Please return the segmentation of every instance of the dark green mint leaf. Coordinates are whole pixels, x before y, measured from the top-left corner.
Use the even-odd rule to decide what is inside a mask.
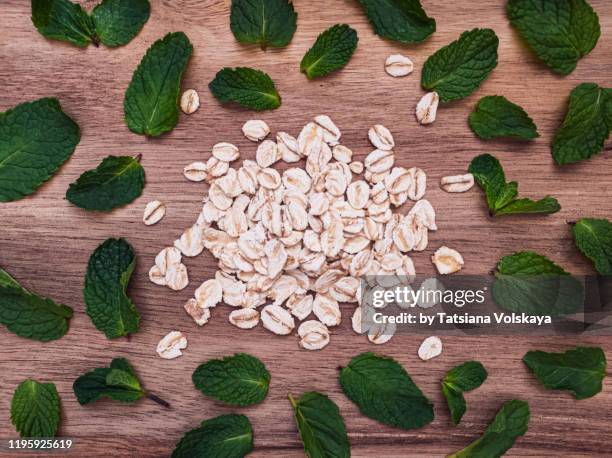
[[[179,119],[178,101],[180,96],[181,80],[193,50],[192,44],[183,32],[168,33],[164,38],[157,41],[150,47],[134,73],[129,86],[125,94],[124,105],[125,118],[127,125],[131,131],[149,136],[158,136],[165,132],[173,130]]]
[[[603,219],[597,219],[585,218],[578,221],[573,228],[573,233],[576,245],[582,253],[590,259],[594,264],[596,269],[601,275],[612,276],[612,224],[609,220]]]
[[[400,364],[391,358],[368,352],[363,353],[352,359],[348,366],[341,370],[340,383],[344,392],[359,408],[364,415],[385,424],[404,429],[410,429],[419,428],[431,422],[434,418],[433,405],[423,394]]]
[[[11,404],[11,421],[22,437],[47,438],[54,437],[58,430],[60,419],[60,399],[56,388],[53,383],[40,383],[31,379],[27,379],[18,385],[13,396]]]
[[[247,354],[240,353],[233,356],[211,360],[199,366],[193,374],[192,379],[195,386],[204,394],[231,405],[240,406],[248,406],[262,402],[267,395],[271,376],[265,366],[259,359]]]
[[[499,41],[494,31],[490,29],[475,29],[461,33],[459,39],[440,49],[428,58],[423,67],[421,83],[425,89],[437,92],[441,102],[462,99],[475,91],[497,65],[497,52]]]
[[[579,347],[560,353],[552,353],[540,351],[530,351],[523,357],[523,361],[546,388],[556,390],[568,390],[573,393],[576,399],[584,399],[594,396],[602,390],[602,383],[606,373],[606,359],[603,350],[597,347]]]
[[[558,212],[561,208],[560,205],[556,199],[550,196],[547,196],[537,201],[535,201],[528,198],[515,199],[496,212],[496,216],[514,214],[550,214]]]
[[[7,202],[17,200],[33,193],[58,170],[61,165],[71,156],[80,140],[80,131],[78,125],[62,111],[59,101],[53,98],[46,98],[21,104],[12,109],[0,114],[0,202]]]
[[[527,432],[530,415],[529,406],[527,402],[520,400],[512,400],[505,403],[497,414],[494,420],[487,428],[481,437],[462,450],[448,456],[448,458],[497,458],[503,456],[514,444],[517,438],[523,435]]]
[[[92,20],[79,4],[66,0],[31,0],[32,16],[32,21],[40,33],[47,38],[57,40],[69,42],[81,47],[86,47],[93,39],[95,27]]]
[[[419,0],[359,0],[373,28],[375,33],[383,38],[408,44],[417,43],[423,41],[433,33],[436,29],[436,21],[432,18],[428,17],[421,5]]]
[[[578,162],[589,158],[601,152],[612,128],[612,89],[602,88],[593,83],[581,83],[571,92],[568,110],[564,122],[555,135],[552,146],[552,154],[556,163],[560,165]]]
[[[485,140],[497,137],[513,137],[527,139],[532,139],[538,137],[537,129],[533,121],[521,107],[511,102],[502,96],[486,96],[479,101],[474,110],[469,116],[469,125],[476,135]]]
[[[234,102],[251,109],[260,111],[278,108],[281,103],[281,98],[277,91],[273,81],[266,73],[255,69],[244,67],[239,67],[234,69],[228,68],[224,68],[217,73],[213,81],[209,82],[209,87],[214,96],[222,102]]]
[[[287,0],[232,0],[230,22],[232,32],[238,41],[244,43],[252,43],[259,44],[264,50],[267,46],[276,47],[284,47],[288,45],[294,35],[296,28],[297,15],[291,2]]]
[[[128,204],[141,195],[145,182],[145,175],[144,170],[137,159],[126,156],[117,157],[108,155],[97,168],[87,171],[80,176],[77,181],[71,184],[67,192],[66,197],[70,202],[79,207],[87,210],[106,211]]]
[[[87,312],[97,329],[105,333],[106,337],[111,339],[127,335],[139,331],[140,314],[136,311],[136,307],[127,295],[126,291],[135,263],[135,254],[128,242],[123,239],[115,239],[111,238],[102,243],[93,253],[90,258],[85,279],[84,296]]]
[[[96,37],[105,45],[109,47],[115,47],[122,46],[130,42],[140,31],[148,20],[150,15],[150,7],[149,0],[103,0],[100,4],[95,7],[91,16],[95,26]]]
[[[345,424],[338,407],[330,398],[317,392],[306,392],[296,401],[290,393],[288,396],[295,413],[295,420],[298,427],[306,455],[310,458],[321,458],[325,457],[350,458],[350,445]]]
[[[555,72],[564,75],[571,73],[575,68],[579,59],[590,52],[596,45],[600,35],[600,26],[598,16],[588,3],[583,0],[509,0],[507,4],[507,11],[511,23],[519,32],[539,58]]]
[[[249,454],[253,449],[253,430],[249,420],[245,415],[229,414],[219,416],[202,422],[201,426],[186,433],[178,443],[171,456],[173,458],[241,458]]]
[[[452,419],[454,425],[459,423],[466,410],[466,403],[462,392],[474,390],[480,386],[486,379],[488,374],[483,365],[477,361],[468,361],[448,371],[442,383],[442,390],[448,404]]]
[[[532,315],[546,315],[555,316],[577,312],[584,303],[584,289],[582,283],[546,257],[530,251],[521,251],[502,258],[499,262],[497,267],[496,278],[492,286],[492,292],[495,302],[505,310]]]
[[[301,62],[300,67],[301,71],[310,79],[325,76],[346,66],[348,62],[356,50],[358,42],[357,32],[349,26],[345,24],[336,24],[319,35],[315,43],[304,56]]]

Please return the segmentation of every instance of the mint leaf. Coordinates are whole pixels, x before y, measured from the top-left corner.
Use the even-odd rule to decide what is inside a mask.
[[[150,7],[149,0],[104,0],[93,9],[91,17],[95,26],[96,38],[100,40],[103,44],[109,47],[115,47],[122,46],[128,43],[135,37],[136,37],[150,17]]]
[[[27,379],[18,385],[14,393],[11,404],[11,421],[22,437],[49,438],[55,436],[59,427],[60,417],[60,399],[56,387],[53,383],[41,383],[31,379]]]
[[[602,383],[606,373],[606,359],[603,350],[597,347],[579,347],[560,353],[537,351],[530,351],[523,358],[523,362],[531,369],[538,379],[546,388],[556,390],[570,390],[576,399],[584,399],[594,396],[602,390]]]
[[[296,401],[290,393],[288,397],[294,410],[295,420],[298,427],[306,455],[310,458],[327,457],[347,458],[351,456],[350,445],[345,424],[338,407],[330,398],[317,392],[306,392]]]
[[[239,42],[259,44],[264,50],[267,46],[276,47],[284,47],[288,45],[294,35],[296,28],[297,14],[294,10],[293,4],[287,0],[232,0],[230,20],[230,27],[235,37]]]
[[[408,44],[417,43],[423,41],[433,33],[436,29],[436,21],[432,18],[428,17],[418,0],[359,0],[373,28],[375,33],[383,38]]]
[[[8,330],[22,337],[44,342],[58,339],[65,335],[68,330],[68,322],[74,313],[71,308],[61,304],[57,304],[50,299],[39,296],[23,288],[4,270],[0,269],[0,323],[6,326]]]
[[[139,331],[140,316],[135,306],[125,292],[135,265],[135,254],[128,242],[123,239],[115,239],[111,238],[102,243],[93,253],[90,258],[85,279],[84,296],[87,313],[98,330],[105,333],[107,338],[112,339]]]
[[[441,48],[428,58],[423,67],[421,81],[423,88],[437,92],[442,102],[461,99],[473,93],[488,76],[497,65],[497,52],[499,41],[494,31],[490,29],[474,29],[462,33],[459,39]]]
[[[555,198],[548,196],[536,201],[526,198],[518,199],[518,184],[515,182],[506,182],[504,171],[500,163],[494,156],[488,154],[484,154],[474,158],[469,167],[469,172],[473,174],[475,179],[479,185],[485,192],[487,203],[491,216],[497,216],[507,214],[551,214],[559,211],[561,207]]]
[[[455,425],[459,423],[466,410],[466,403],[462,392],[474,390],[480,386],[486,379],[488,375],[486,370],[480,362],[476,361],[468,361],[448,371],[442,383],[442,390],[445,397],[451,413],[452,420]]]
[[[315,43],[304,56],[300,65],[300,70],[310,79],[325,76],[346,66],[348,62],[356,50],[358,41],[357,32],[349,26],[345,24],[336,24],[319,35]]]
[[[165,132],[172,131],[178,122],[179,116],[178,102],[180,94],[181,80],[194,48],[183,32],[168,33],[164,38],[156,41],[148,50],[134,73],[124,99],[124,108],[125,118],[128,128],[133,132],[150,136],[158,136]]]
[[[448,456],[448,458],[496,458],[500,457],[513,446],[517,438],[523,435],[527,432],[530,415],[529,406],[527,402],[520,400],[512,400],[506,402],[499,411],[493,421],[487,428],[481,437],[462,450]]]
[[[45,98],[21,104],[12,109],[0,114],[0,202],[15,201],[33,193],[58,170],[61,165],[71,156],[80,140],[80,131],[78,125],[62,111],[59,101],[53,98]]]
[[[32,18],[32,22],[41,34],[47,38],[56,40],[65,41],[81,47],[86,47],[92,40],[95,27],[92,20],[79,4],[66,0],[31,0]]]
[[[492,292],[495,302],[502,308],[510,311],[532,315],[545,315],[556,316],[576,312],[584,303],[584,289],[582,283],[546,257],[530,251],[522,251],[504,257],[499,261],[495,275],[496,278],[492,286]]]
[[[576,245],[582,253],[590,259],[594,264],[596,269],[601,275],[612,276],[612,224],[609,220],[603,219],[599,219],[583,218],[576,223],[573,228],[573,234]]]
[[[558,130],[552,143],[552,155],[556,163],[560,165],[578,162],[589,158],[601,152],[612,128],[612,89],[602,88],[593,83],[582,83],[571,91],[568,110],[562,126]]]
[[[245,415],[230,414],[218,416],[202,422],[201,426],[186,433],[178,443],[171,456],[173,458],[242,458],[253,451],[253,430],[249,420]]]
[[[368,417],[388,425],[405,429],[419,428],[431,422],[434,418],[433,405],[423,394],[400,364],[391,358],[368,352],[359,355],[351,360],[347,367],[343,368],[340,375],[340,383],[344,392],[350,400],[357,404],[361,412]]]
[[[281,103],[281,98],[277,91],[273,81],[266,73],[255,69],[244,67],[239,67],[234,69],[226,67],[219,71],[216,75],[213,81],[209,82],[209,88],[215,97],[222,102],[234,102],[251,109],[260,111],[278,108]]]
[[[244,407],[262,402],[267,395],[270,382],[270,374],[263,363],[258,359],[248,354],[238,353],[233,356],[220,359],[213,359],[199,366],[194,372],[192,378],[194,385],[204,394],[231,405]]]
[[[533,121],[521,107],[511,102],[502,96],[485,96],[479,101],[474,110],[469,116],[469,125],[476,135],[482,139],[491,139],[497,137],[512,137],[526,139],[532,139],[538,137],[537,129]]]
[[[511,23],[519,32],[539,58],[555,72],[564,75],[570,74],[575,68],[579,59],[590,52],[596,45],[600,35],[600,26],[598,16],[588,3],[583,0],[567,0],[559,1],[537,0],[509,0],[507,4],[507,12]]]
[[[145,182],[145,175],[144,170],[137,159],[126,156],[107,156],[96,169],[87,171],[80,176],[77,181],[71,184],[66,194],[66,198],[75,205],[86,210],[107,211],[128,204],[141,195]]]

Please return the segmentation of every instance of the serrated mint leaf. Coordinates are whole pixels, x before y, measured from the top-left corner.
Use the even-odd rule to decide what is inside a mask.
[[[179,118],[179,109],[178,104],[181,86],[181,80],[194,48],[183,32],[168,33],[164,38],[157,40],[148,50],[134,73],[124,99],[124,108],[125,118],[128,128],[133,132],[150,136],[158,136],[175,128]]]
[[[405,429],[419,428],[431,422],[434,418],[433,405],[423,394],[400,364],[391,358],[367,352],[359,355],[351,360],[347,367],[342,369],[340,375],[340,384],[347,397],[357,405],[362,413],[368,417],[388,425]]]
[[[310,79],[325,76],[344,67],[348,62],[356,50],[358,42],[357,32],[349,26],[345,24],[336,24],[319,35],[315,43],[304,56],[300,65],[300,70]]]
[[[546,388],[556,390],[570,390],[576,399],[584,399],[594,396],[602,390],[602,383],[606,373],[607,362],[603,350],[598,347],[579,347],[560,353],[537,351],[530,351],[523,357],[523,361]]]
[[[459,424],[466,410],[466,403],[463,394],[464,392],[473,390],[479,387],[486,379],[488,374],[483,365],[477,361],[468,361],[448,371],[442,383],[442,390],[445,397],[451,413],[451,417],[454,424]]]
[[[428,58],[423,67],[421,81],[423,88],[437,92],[441,102],[462,99],[475,91],[497,65],[497,52],[499,41],[494,31],[490,29],[475,29],[461,33],[459,39],[441,48]]]
[[[498,263],[492,290],[493,297],[496,303],[505,310],[532,315],[544,315],[555,316],[573,313],[579,310],[584,304],[584,289],[582,283],[546,257],[530,251],[522,251],[503,257]]]
[[[126,290],[135,265],[135,254],[129,243],[123,239],[115,239],[111,238],[102,243],[93,253],[90,257],[85,278],[84,297],[87,313],[98,330],[104,333],[108,339],[113,339],[139,331],[140,316],[134,304],[127,295]]]
[[[490,139],[498,137],[512,137],[526,139],[532,139],[539,136],[537,129],[533,121],[521,107],[511,102],[502,96],[485,96],[479,101],[474,110],[469,116],[469,126],[476,135],[482,139]]]
[[[68,330],[68,323],[73,314],[73,310],[69,307],[62,304],[57,304],[50,299],[36,295],[24,288],[4,270],[0,269],[0,323],[6,326],[8,330],[22,337],[44,342],[58,339],[65,335]]]
[[[128,204],[141,195],[145,182],[145,173],[137,158],[125,156],[118,157],[114,156],[107,156],[97,168],[84,172],[77,181],[71,184],[66,194],[66,198],[75,205],[86,210],[107,211]]]
[[[281,98],[277,91],[273,81],[266,73],[255,69],[245,67],[231,68],[226,67],[219,71],[216,75],[213,81],[209,82],[209,88],[215,97],[222,102],[234,102],[247,108],[260,111],[274,109],[279,107],[281,103]]]
[[[612,89],[602,88],[593,83],[581,83],[571,92],[567,114],[562,125],[558,130],[552,143],[552,154],[556,163],[560,165],[578,162],[589,158],[601,152],[612,128]]]
[[[487,154],[483,154],[474,158],[469,167],[469,172],[474,175],[476,181],[485,193],[487,202],[491,216],[495,216],[513,214],[549,214],[558,212],[561,208],[558,202],[555,198],[547,196],[537,201],[526,198],[518,198],[518,184],[515,182],[506,182],[504,171],[499,161],[491,155]]]
[[[10,110],[0,114],[0,202],[15,201],[33,193],[58,170],[61,165],[71,156],[80,140],[80,131],[78,125],[62,111],[59,101],[53,98],[45,98],[30,102],[23,103]]]
[[[527,402],[520,400],[512,400],[506,402],[499,411],[493,421],[487,428],[481,437],[462,450],[448,456],[448,458],[497,458],[503,456],[514,444],[517,438],[523,435],[527,432],[530,415],[530,410]]]
[[[199,366],[193,373],[192,380],[197,389],[206,395],[231,405],[244,407],[262,402],[267,395],[271,376],[263,363],[259,359],[247,354],[239,353],[234,356],[211,360]]]
[[[230,20],[230,27],[236,39],[240,42],[258,44],[264,49],[268,47],[283,47],[288,45],[294,35],[296,28],[297,15],[291,2],[287,0],[232,0]]]
[[[249,420],[245,415],[229,414],[216,417],[203,421],[201,426],[186,433],[178,443],[171,456],[173,458],[241,458],[249,454],[253,449],[253,429]]]
[[[601,219],[583,218],[576,223],[573,228],[573,234],[576,245],[582,253],[586,256],[593,262],[598,273],[607,276],[612,276],[612,224],[609,220]]]
[[[436,21],[432,18],[428,17],[421,5],[419,0],[359,0],[376,34],[383,38],[408,44],[417,43],[423,41],[436,30]]]
[[[93,9],[91,16],[95,26],[96,37],[100,42],[109,47],[115,47],[122,46],[130,42],[141,30],[150,17],[150,7],[149,0],[104,0]]]
[[[95,32],[95,27],[91,18],[82,8],[79,4],[66,0],[32,0],[31,4],[32,12],[32,22],[41,34],[47,38],[56,40],[65,41],[81,47],[86,47],[91,42]]]
[[[294,416],[304,447],[306,455],[310,458],[326,457],[347,458],[351,457],[350,446],[345,424],[338,407],[330,398],[317,392],[306,392],[297,401],[290,393],[288,397],[294,410]]]
[[[11,404],[11,421],[19,433],[21,437],[42,438],[49,438],[55,436],[59,427],[60,417],[60,399],[56,388],[53,383],[41,383],[31,379],[27,379],[18,385],[14,393]]]
[[[509,0],[507,4],[507,12],[511,23],[519,32],[539,58],[555,72],[564,75],[571,73],[575,68],[579,59],[590,52],[596,45],[600,35],[600,26],[598,16],[588,3],[583,0]]]

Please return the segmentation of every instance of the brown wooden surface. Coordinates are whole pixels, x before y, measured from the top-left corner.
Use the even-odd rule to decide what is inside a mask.
[[[471,1],[424,0],[426,11],[437,20],[438,31],[423,44],[406,47],[377,38],[354,0],[294,0],[299,15],[297,32],[287,49],[266,51],[236,43],[229,29],[229,0],[152,0],[152,16],[140,35],[127,46],[113,50],[91,46],[85,50],[41,37],[31,24],[29,0],[0,1],[0,112],[27,100],[48,96],[58,96],[65,111],[81,125],[82,139],[72,159],[34,195],[17,202],[0,205],[0,264],[25,286],[75,308],[69,332],[62,340],[44,344],[21,339],[0,328],[0,438],[16,436],[8,415],[11,396],[17,384],[28,377],[55,382],[62,398],[61,435],[77,437],[75,456],[167,456],[181,435],[207,418],[236,410],[248,415],[255,428],[255,456],[302,456],[301,447],[286,394],[315,390],[330,394],[344,413],[355,456],[442,456],[460,448],[479,436],[504,401],[516,397],[529,400],[533,414],[529,429],[508,456],[611,456],[612,386],[608,380],[599,396],[578,402],[565,393],[544,390],[519,361],[529,349],[559,350],[575,343],[601,345],[612,358],[612,340],[602,337],[578,338],[445,338],[443,355],[425,364],[416,357],[420,336],[398,336],[385,346],[375,347],[351,331],[348,309],[329,346],[321,352],[299,351],[296,337],[277,337],[260,328],[243,332],[227,323],[228,307],[217,307],[209,324],[199,329],[181,308],[199,284],[214,274],[213,258],[207,253],[187,261],[192,284],[178,294],[148,282],[147,273],[156,253],[196,220],[205,186],[185,181],[181,170],[187,163],[208,158],[211,146],[221,140],[237,143],[244,158],[254,158],[255,145],[243,138],[239,128],[247,119],[261,117],[275,130],[285,130],[295,135],[314,114],[329,113],[344,133],[344,143],[362,157],[371,150],[366,133],[371,124],[384,123],[394,132],[399,165],[423,167],[429,176],[428,196],[438,211],[439,230],[431,236],[430,249],[413,257],[419,273],[434,273],[428,257],[442,242],[461,250],[466,260],[465,273],[488,273],[500,257],[518,249],[536,249],[575,273],[592,273],[590,265],[574,248],[566,222],[583,216],[612,217],[611,169],[612,155],[605,153],[580,165],[555,168],[548,147],[565,110],[568,94],[575,85],[586,80],[612,87],[612,3],[606,0],[590,0],[600,17],[603,34],[596,48],[566,79],[554,75],[525,48],[505,18],[503,1]],[[155,40],[172,31],[184,31],[194,44],[194,54],[183,84],[199,90],[203,106],[194,116],[183,116],[173,133],[152,140],[130,133],[123,120],[123,95],[141,55]],[[421,430],[403,431],[386,427],[362,416],[339,390],[336,367],[364,350],[375,350],[397,358],[436,405],[436,421]],[[491,26],[500,38],[499,65],[475,95],[441,108],[434,126],[418,127],[412,111],[423,92],[419,85],[421,65],[433,51],[455,39],[462,30]],[[94,328],[85,311],[81,292],[88,256],[102,241],[111,236],[128,238],[138,253],[138,263],[129,292],[142,314],[142,331],[128,339],[108,340]],[[564,210],[549,217],[488,219],[480,190],[460,195],[446,195],[436,186],[441,176],[463,172],[476,153],[491,152],[500,158],[510,179],[519,179],[521,193],[530,197],[557,196]],[[143,196],[130,205],[106,215],[86,213],[63,199],[69,183],[109,154],[134,155],[142,153],[148,182]],[[191,373],[202,361],[244,350],[261,358],[273,375],[270,394],[261,406],[233,410],[204,397],[191,384]],[[168,411],[147,400],[131,406],[105,401],[85,407],[79,406],[70,387],[74,379],[89,369],[105,365],[116,356],[126,356],[134,364],[146,387],[173,404]],[[282,108],[259,115],[233,107],[221,107],[206,88],[221,66],[257,66],[272,75],[283,98]],[[478,141],[467,127],[466,116],[480,97],[488,94],[501,94],[524,107],[536,122],[542,137],[532,142]],[[347,22],[359,31],[359,48],[347,68],[331,77],[310,82],[299,72],[299,61],[321,31],[337,22]],[[482,360],[491,375],[482,387],[467,396],[469,407],[461,426],[453,427],[439,390],[439,381],[450,367],[471,358]],[[190,342],[184,356],[170,362],[155,356],[156,341],[172,329],[183,330]],[[399,51],[413,58],[417,70],[408,78],[392,79],[382,70],[385,57]],[[161,199],[169,205],[165,220],[152,228],[141,224],[143,206],[151,199]]]

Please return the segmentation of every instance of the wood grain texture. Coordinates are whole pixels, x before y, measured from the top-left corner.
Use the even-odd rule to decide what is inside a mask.
[[[544,390],[519,361],[529,349],[559,350],[577,343],[599,345],[612,357],[611,338],[457,337],[444,339],[445,349],[441,357],[424,364],[415,356],[420,336],[398,336],[384,347],[375,347],[351,332],[347,312],[329,347],[320,352],[299,351],[295,336],[275,337],[261,328],[242,332],[227,323],[228,307],[216,308],[211,322],[200,330],[181,309],[198,285],[215,273],[214,259],[207,253],[187,261],[191,285],[179,294],[149,283],[147,273],[156,253],[195,221],[205,187],[182,178],[183,165],[208,158],[213,144],[223,140],[237,143],[244,158],[254,158],[255,145],[243,138],[239,128],[248,118],[261,117],[275,130],[285,130],[295,135],[314,114],[328,113],[343,131],[345,142],[361,158],[370,151],[366,130],[374,123],[386,124],[394,132],[399,165],[423,167],[429,176],[428,196],[438,211],[439,230],[431,236],[430,249],[413,257],[419,272],[434,273],[428,257],[442,242],[460,250],[466,259],[465,274],[488,273],[500,257],[520,248],[541,251],[573,273],[590,273],[593,269],[574,247],[565,221],[585,216],[612,217],[611,154],[607,152],[579,165],[554,167],[548,146],[563,116],[570,90],[584,80],[612,87],[612,3],[607,0],[590,0],[600,17],[603,34],[596,48],[569,77],[560,78],[544,67],[524,45],[505,17],[504,1],[470,1],[423,0],[426,11],[437,20],[438,31],[423,44],[406,47],[377,38],[354,0],[293,0],[299,14],[297,34],[286,49],[266,51],[236,43],[229,29],[229,0],[152,0],[152,17],[138,37],[127,46],[113,50],[91,46],[83,50],[41,37],[32,26],[28,0],[0,1],[0,111],[42,96],[56,96],[82,129],[82,140],[70,161],[34,195],[17,202],[0,205],[0,264],[25,286],[75,308],[69,333],[62,340],[45,344],[23,340],[0,328],[0,438],[16,435],[9,419],[10,400],[16,384],[28,377],[55,382],[62,398],[61,436],[76,436],[78,444],[69,456],[168,456],[179,437],[204,419],[233,410],[202,396],[191,384],[191,372],[203,361],[242,350],[261,357],[273,375],[270,394],[262,405],[238,410],[250,416],[256,433],[254,456],[303,456],[286,394],[314,390],[325,392],[338,403],[346,419],[355,457],[409,457],[442,456],[460,448],[479,436],[504,401],[516,397],[529,400],[533,414],[528,434],[519,440],[508,456],[611,456],[612,386],[608,380],[599,396],[578,402],[567,394]],[[173,133],[152,140],[130,133],[123,120],[123,94],[142,55],[155,40],[172,31],[185,31],[195,46],[183,86],[198,89],[203,107],[193,116],[183,116]],[[399,431],[364,418],[339,390],[336,367],[364,350],[377,350],[398,359],[437,406],[435,422],[416,431]],[[475,95],[440,108],[436,123],[426,128],[416,124],[413,110],[422,93],[419,71],[428,55],[472,27],[492,27],[500,37],[499,65]],[[139,260],[129,293],[142,313],[142,330],[130,339],[106,340],[85,314],[81,290],[88,257],[95,247],[110,236],[127,238],[135,247]],[[522,195],[539,198],[549,193],[558,198],[564,209],[554,216],[488,219],[480,190],[450,197],[436,186],[441,176],[463,172],[473,156],[488,151],[500,158],[510,179],[518,179]],[[142,155],[148,183],[142,197],[129,206],[105,215],[85,213],[63,199],[69,183],[109,154]],[[119,355],[132,361],[147,388],[173,404],[167,411],[146,399],[133,407],[105,401],[84,408],[78,405],[71,389],[73,379],[92,368],[104,365]],[[220,67],[238,65],[254,66],[271,74],[284,100],[281,109],[257,115],[238,108],[220,106],[206,87]],[[480,97],[488,94],[501,94],[524,107],[538,125],[541,137],[532,142],[478,141],[467,127],[467,115]],[[355,56],[343,71],[311,83],[298,71],[301,58],[323,29],[342,21],[356,28],[361,39]],[[490,375],[485,385],[467,396],[469,408],[460,426],[452,426],[438,384],[449,367],[471,358],[482,360]],[[168,362],[155,357],[156,342],[171,329],[181,329],[190,341],[184,357]],[[408,78],[394,79],[384,74],[383,62],[391,52],[409,54],[417,68]],[[166,201],[169,210],[161,224],[148,228],[141,223],[142,209],[152,198]]]

